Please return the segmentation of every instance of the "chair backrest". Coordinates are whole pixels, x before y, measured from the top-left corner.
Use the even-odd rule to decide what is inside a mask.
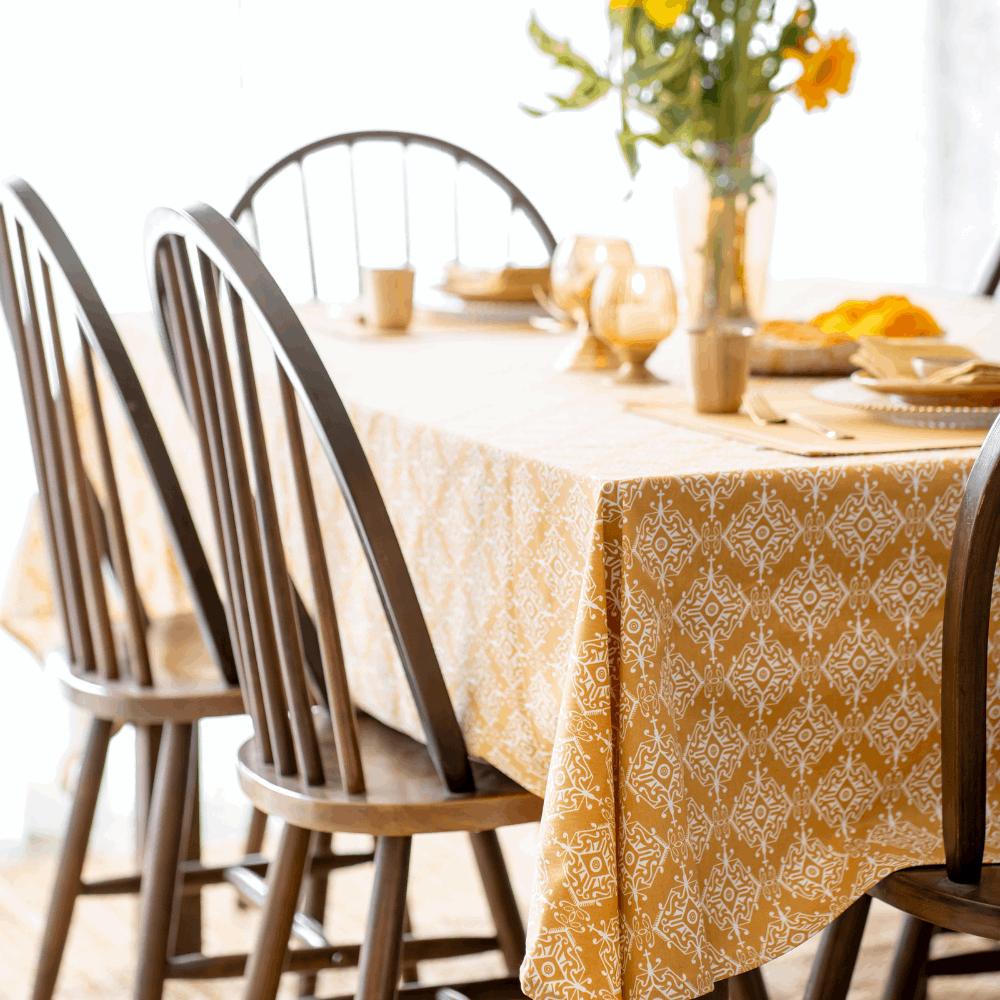
[[[227,569],[244,690],[265,759],[271,759],[281,775],[298,774],[308,786],[326,781],[319,750],[321,717],[311,711],[311,702],[324,709],[336,739],[341,785],[351,793],[364,791],[363,765],[337,625],[336,612],[300,415],[304,414],[335,477],[363,547],[424,732],[428,750],[444,785],[453,793],[472,791],[472,776],[465,746],[405,561],[370,466],[341,399],[300,320],[250,244],[227,218],[200,204],[182,212],[164,208],[153,211],[146,224],[146,249],[151,291],[163,337],[171,345],[183,380],[197,387],[207,434],[202,438],[220,513],[220,543]],[[309,682],[272,476],[278,446],[285,452],[295,485],[291,502],[305,542],[312,600],[316,615],[325,691]],[[273,428],[284,420],[284,437],[268,449],[261,406],[261,391],[274,395],[266,426]],[[263,349],[251,350],[247,321],[248,312],[263,332]]]
[[[992,299],[1000,285],[1000,242],[997,242],[991,249],[984,266],[983,271],[974,294]]]
[[[942,760],[943,832],[949,878],[957,883],[972,884],[979,882],[986,835],[988,730],[987,689],[989,636],[992,623],[991,601],[1000,545],[1000,420],[993,425],[972,468],[958,512],[949,565],[945,598],[942,655]]]
[[[185,498],[136,374],[114,326],[76,252],[44,202],[24,180],[13,178],[0,185],[0,299],[13,342],[35,463],[43,525],[53,568],[53,588],[74,668],[110,680],[120,678],[103,567],[108,556],[124,610],[129,678],[146,687],[153,683],[145,634],[148,622],[136,584],[98,382],[98,370],[107,377],[142,454],[191,595],[206,646],[224,678],[233,685],[238,681],[224,610]],[[84,465],[77,408],[90,410],[98,478],[92,482]],[[79,348],[84,390],[70,375]],[[85,397],[75,403],[74,391]]]
[[[507,263],[511,256],[511,235],[518,213],[522,214],[537,235],[547,257],[551,256],[556,240],[537,209],[520,189],[502,173],[484,160],[460,146],[432,137],[415,133],[388,131],[362,131],[331,136],[306,145],[282,158],[253,181],[229,215],[239,225],[246,223],[252,240],[267,262],[266,247],[262,249],[255,205],[257,194],[274,178],[290,167],[298,174],[308,258],[309,275],[313,298],[319,298],[315,244],[318,221],[311,203],[305,163],[319,152],[338,147],[346,147],[348,158],[347,184],[349,188],[354,257],[358,270],[358,290],[362,257],[355,152],[357,147],[369,144],[395,144],[402,149],[400,176],[401,202],[406,262],[411,263],[411,213],[417,200],[410,188],[412,180],[406,164],[411,147],[421,147],[442,153],[454,163],[451,175],[451,203],[452,262],[461,261],[459,172],[465,165],[485,177],[509,198],[509,214],[507,218]]]

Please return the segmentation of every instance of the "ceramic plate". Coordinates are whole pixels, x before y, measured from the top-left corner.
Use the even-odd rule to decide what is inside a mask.
[[[457,265],[449,265],[446,269],[446,279],[440,287],[442,291],[468,301],[507,302],[529,303],[534,301],[533,287],[539,286],[548,292],[550,279],[550,270],[548,266],[528,268],[508,268],[501,270],[473,270]]]
[[[874,418],[887,423],[903,426],[946,429],[962,429],[989,428],[1000,413],[1000,406],[964,406],[911,404],[896,399],[892,396],[876,392],[849,378],[822,383],[811,390],[813,397],[825,403],[868,411]]]
[[[467,320],[474,323],[488,323],[527,324],[532,317],[539,317],[547,315],[537,303],[484,301],[464,300],[440,291],[433,291],[421,296],[417,307],[450,320]]]
[[[875,378],[862,372],[856,372],[850,376],[853,383],[866,389],[889,397],[902,403],[919,406],[979,407],[1000,407],[1000,385],[995,384],[958,386],[946,384],[928,384],[914,378]]]

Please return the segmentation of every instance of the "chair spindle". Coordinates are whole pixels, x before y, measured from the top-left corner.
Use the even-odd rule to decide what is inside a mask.
[[[99,461],[108,511],[108,540],[112,563],[123,599],[129,652],[128,662],[134,678],[142,687],[153,684],[146,638],[146,618],[138,592],[125,527],[91,350],[82,328],[78,323],[78,330],[87,383],[89,403],[95,426]]]
[[[312,225],[303,159],[297,161],[302,196],[307,245],[309,257],[310,274],[313,300],[318,300],[318,293]]]
[[[96,506],[90,493],[83,468],[71,391],[66,369],[57,317],[50,313],[50,339],[55,378],[55,414],[60,448],[57,454],[65,471],[72,527],[80,566],[86,612],[83,627],[89,629],[95,666],[99,675],[106,680],[118,679],[118,667],[101,566],[101,557],[97,540]],[[51,398],[52,385],[47,366],[27,244],[23,228],[18,222],[17,228],[29,324],[37,350],[35,359],[42,390]],[[44,260],[40,258],[44,283],[46,273]]]
[[[319,628],[321,654],[343,788],[353,794],[362,793],[365,788],[355,717],[348,686],[331,585],[312,484],[307,462],[296,398],[287,376],[279,363],[276,367],[284,412],[297,497],[307,554]]]
[[[226,284],[231,310],[238,367],[242,387],[251,465],[255,488],[257,522],[276,637],[278,653],[299,773],[308,785],[323,784],[324,778],[313,722],[304,668],[305,662],[280,531],[276,501],[273,492],[270,466],[242,302],[231,287]]]

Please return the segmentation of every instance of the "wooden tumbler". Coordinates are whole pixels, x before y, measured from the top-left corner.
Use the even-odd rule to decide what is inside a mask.
[[[362,269],[362,298],[365,323],[374,328],[405,330],[412,319],[414,271],[411,267],[389,269]]]

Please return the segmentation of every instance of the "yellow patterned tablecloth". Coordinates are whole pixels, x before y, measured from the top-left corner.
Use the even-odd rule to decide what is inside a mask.
[[[758,449],[627,414],[621,404],[651,391],[613,389],[599,376],[557,376],[551,365],[565,341],[537,334],[444,333],[377,341],[316,334],[317,344],[346,400],[388,502],[471,750],[546,798],[522,982],[535,1000],[687,1000],[710,991],[712,982],[780,955],[816,932],[884,874],[907,865],[940,861],[938,679],[943,590],[955,512],[975,453],[969,450],[815,459]],[[416,735],[420,730],[375,599],[331,477],[319,489],[353,691],[365,709]],[[137,460],[122,459],[132,544],[154,615],[184,610],[184,601]],[[165,428],[186,486],[195,489],[198,464],[147,317],[123,317],[120,327]],[[39,647],[50,610],[36,528],[27,533],[4,596],[3,625]],[[932,303],[944,325],[967,340],[988,340],[999,318],[991,305]],[[658,370],[681,377],[682,340],[660,350]],[[992,715],[1000,718],[1000,692],[994,669]],[[315,309],[306,316],[314,330],[329,326]],[[992,826],[992,856],[1000,858],[1000,831]],[[671,399],[684,390],[673,386],[653,391]]]

